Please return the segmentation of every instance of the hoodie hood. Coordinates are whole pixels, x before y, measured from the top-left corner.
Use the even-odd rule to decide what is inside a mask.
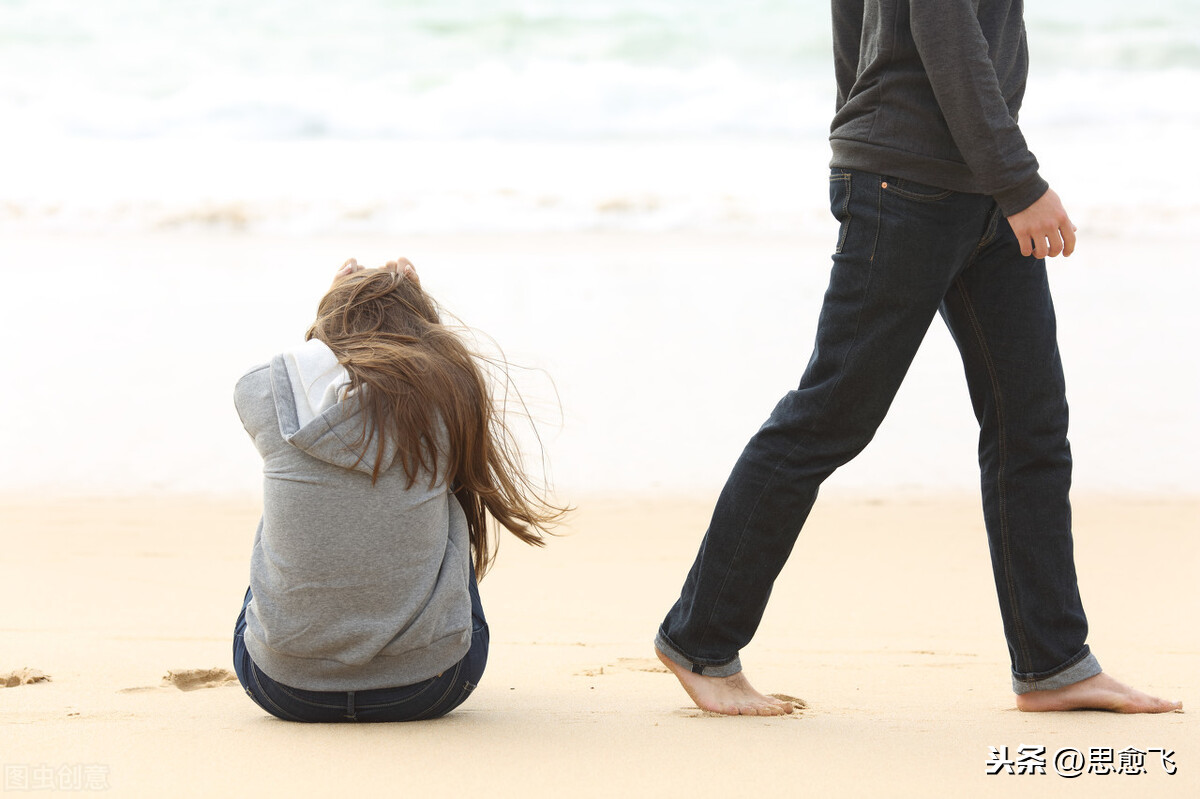
[[[315,339],[273,358],[270,365],[272,391],[280,434],[287,443],[316,458],[334,465],[368,474],[372,474],[380,446],[384,448],[380,468],[381,474],[390,467],[396,455],[395,443],[375,434],[364,449],[359,443],[363,429],[361,406],[356,395],[348,393],[349,376],[326,344]]]

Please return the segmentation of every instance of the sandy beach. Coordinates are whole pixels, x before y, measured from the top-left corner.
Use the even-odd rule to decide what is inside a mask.
[[[542,552],[504,541],[497,566],[480,588],[493,634],[489,667],[475,696],[444,720],[406,725],[305,726],[269,718],[218,672],[199,676],[214,687],[191,686],[191,670],[229,669],[230,632],[246,579],[248,551],[258,511],[254,498],[159,495],[79,499],[11,495],[0,504],[7,553],[0,568],[0,673],[35,668],[51,679],[0,690],[5,792],[105,789],[118,796],[315,796],[337,791],[425,796],[476,792],[499,796],[687,796],[699,793],[841,796],[1060,796],[1081,788],[1089,796],[1194,796],[1200,781],[1200,728],[1194,712],[1127,718],[1096,712],[1031,716],[1014,710],[977,501],[964,493],[836,493],[821,500],[775,592],[758,638],[744,654],[748,672],[762,689],[803,699],[807,707],[789,718],[758,719],[712,717],[689,707],[684,693],[653,659],[649,639],[681,582],[709,513],[711,497],[598,496],[582,499],[564,534]],[[1183,497],[1087,496],[1075,500],[1077,556],[1094,648],[1107,670],[1153,692],[1192,701],[1191,688],[1200,669],[1199,596],[1193,587],[1200,551],[1195,535],[1200,501]],[[1146,751],[1143,774],[1058,776],[1053,756],[1065,748],[1121,750]],[[992,747],[1007,747],[1012,760],[1022,746],[1045,746],[1047,774],[986,774]],[[1169,776],[1159,751],[1166,749],[1177,773]]]
[[[1077,253],[1049,265],[1071,408],[1076,556],[1093,649],[1108,672],[1154,694],[1185,700],[1186,712],[1147,718],[1092,712],[1032,716],[1016,712],[977,493],[976,425],[954,343],[936,319],[872,446],[828,481],[744,660],[755,686],[803,705],[789,718],[729,718],[700,713],[652,655],[652,636],[683,582],[730,464],[807,362],[838,228],[828,212],[828,121],[835,102],[828,5],[620,0],[597,3],[202,3],[147,9],[129,0],[1,4],[0,334],[6,342],[0,424],[0,795],[103,793],[120,797],[497,796],[1200,797],[1200,591],[1200,453],[1195,192],[1184,170],[1163,169],[1146,155],[1191,153],[1200,130],[1197,105],[1182,102],[1200,79],[1200,12],[1193,1],[1063,0],[1026,9],[1033,67],[1020,125],[1080,230]],[[443,720],[405,725],[296,726],[267,716],[231,680],[231,631],[246,585],[262,468],[230,401],[236,378],[300,340],[334,271],[349,256],[372,266],[402,255],[415,261],[425,288],[464,322],[499,342],[541,437],[520,436],[560,499],[579,508],[544,551],[505,541],[481,592],[493,636],[488,669],[475,696]]]

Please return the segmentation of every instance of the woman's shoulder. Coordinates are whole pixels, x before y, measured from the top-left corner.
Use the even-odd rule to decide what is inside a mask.
[[[270,362],[265,362],[254,366],[245,371],[237,382],[240,384],[243,380],[251,379],[255,376],[261,373],[268,372],[271,366]]]
[[[251,433],[260,426],[259,418],[273,402],[270,381],[270,364],[262,364],[249,370],[239,378],[234,388],[233,397],[235,408],[245,428]]]
[[[249,369],[238,378],[234,388],[235,403],[240,396],[250,392],[256,392],[257,387],[263,385],[269,385],[271,364],[267,362],[255,366]]]

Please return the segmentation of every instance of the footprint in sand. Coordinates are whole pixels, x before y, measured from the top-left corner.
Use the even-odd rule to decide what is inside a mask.
[[[208,688],[214,688],[237,684],[237,677],[233,672],[222,668],[203,669],[169,670],[164,677],[160,686],[145,686],[122,689],[119,693],[138,693],[158,690],[165,688],[173,687],[183,691],[190,691]]]
[[[598,676],[626,672],[670,673],[661,663],[654,659],[644,658],[618,658],[616,663],[609,664],[577,672],[576,676]]]
[[[807,708],[807,702],[800,698],[785,694],[779,693],[772,693],[767,695],[785,702],[791,702],[796,710],[802,710]]]
[[[11,688],[36,683],[51,681],[51,677],[37,669],[23,668],[18,670],[12,671],[4,674],[0,674],[0,687],[5,688]]]
[[[224,686],[237,683],[237,678],[235,674],[227,669],[215,668],[211,669],[193,669],[177,671],[169,671],[163,679],[164,685],[172,685],[180,690],[187,691]]]

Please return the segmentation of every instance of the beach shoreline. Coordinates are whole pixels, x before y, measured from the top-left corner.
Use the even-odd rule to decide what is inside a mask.
[[[369,265],[402,255],[414,261],[427,289],[456,316],[500,345],[538,426],[553,485],[566,493],[717,492],[744,445],[781,395],[794,388],[809,356],[830,264],[831,235],[612,231],[420,236],[283,236],[186,233],[87,235],[24,234],[5,239],[7,289],[17,298],[1,326],[16,341],[37,333],[39,345],[12,348],[8,367],[25,382],[9,396],[0,434],[20,456],[0,462],[0,480],[10,491],[221,493],[256,490],[260,466],[232,408],[232,387],[241,374],[300,341],[333,271],[349,256]],[[1189,343],[1200,339],[1200,319],[1189,309],[1190,292],[1161,290],[1195,281],[1186,257],[1195,235],[1158,238],[1084,228],[1076,255],[1048,263],[1067,382],[1076,488],[1085,492],[1148,493],[1193,490],[1200,476],[1194,409],[1200,402],[1200,386],[1187,368]],[[978,485],[977,434],[959,355],[940,320],[935,319],[883,424],[866,452],[832,476],[829,488],[972,490]],[[530,439],[528,456],[535,467],[543,454]]]

